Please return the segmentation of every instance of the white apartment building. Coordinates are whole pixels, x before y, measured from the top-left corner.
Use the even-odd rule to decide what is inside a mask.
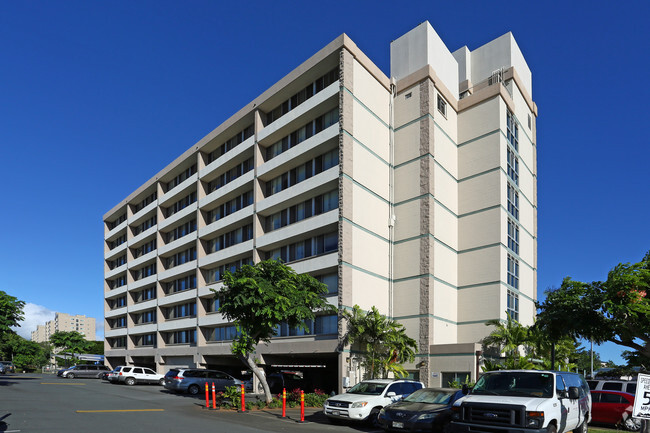
[[[465,46],[451,53],[427,21],[391,43],[390,79],[344,33],[244,107],[105,214],[105,357],[111,366],[128,363],[150,365],[162,373],[175,366],[200,366],[234,371],[243,367],[230,353],[230,341],[236,329],[221,317],[211,289],[220,289],[223,271],[269,258],[281,258],[300,273],[310,273],[329,286],[329,301],[342,309],[374,307],[403,324],[419,344],[417,360],[406,368],[428,386],[439,386],[456,377],[476,379],[487,319],[506,319],[506,311],[528,326],[535,316],[537,250],[536,137],[537,108],[532,99],[532,73],[510,32],[472,51]],[[343,325],[335,316],[318,316],[306,334],[282,325],[272,343],[258,347],[257,359],[269,369],[300,366],[313,371],[333,389],[341,389],[341,378],[359,381],[361,372],[350,349],[336,350]]]
[[[96,335],[96,322],[94,318],[83,315],[72,315],[56,312],[54,320],[47,321],[44,325],[37,325],[37,329],[31,333],[31,341],[38,342],[48,342],[51,335],[56,332],[69,332],[74,331],[78,332],[84,336],[87,341],[95,341]]]

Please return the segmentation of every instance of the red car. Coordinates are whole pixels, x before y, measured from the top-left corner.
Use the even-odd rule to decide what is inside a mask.
[[[598,423],[620,425],[630,431],[639,431],[641,426],[640,419],[633,419],[631,416],[635,398],[634,394],[616,391],[598,390],[591,390],[592,402],[592,423]]]

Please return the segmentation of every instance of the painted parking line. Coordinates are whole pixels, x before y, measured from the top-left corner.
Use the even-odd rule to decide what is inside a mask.
[[[42,382],[39,384],[44,385],[61,385],[78,386],[84,386],[87,384],[83,383],[46,383]]]
[[[127,412],[161,412],[165,410],[163,409],[126,409],[118,410],[120,409],[116,409],[114,410],[77,410],[76,413],[104,413]]]

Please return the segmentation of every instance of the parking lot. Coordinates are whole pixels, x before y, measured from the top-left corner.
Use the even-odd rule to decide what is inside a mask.
[[[199,432],[217,429],[230,433],[261,432],[376,432],[383,431],[360,425],[331,425],[324,416],[320,408],[306,408],[305,421],[301,424],[299,408],[287,409],[287,418],[281,418],[281,409],[253,410],[242,413],[232,410],[206,410],[204,395],[198,397],[172,393],[157,385],[138,385],[134,386],[116,385],[96,379],[65,379],[52,375],[30,374],[7,374],[0,377],[0,432],[83,432],[90,431],[98,433],[133,432]]]

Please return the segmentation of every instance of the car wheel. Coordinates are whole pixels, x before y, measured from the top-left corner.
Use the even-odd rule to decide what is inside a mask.
[[[379,408],[373,408],[370,413],[367,419],[368,424],[374,427],[378,427],[378,418],[380,410]]]
[[[70,379],[74,379],[75,378],[75,374],[74,373],[70,373],[65,376]]]
[[[198,394],[200,390],[198,385],[190,385],[188,388],[188,393],[192,395],[196,395]]]
[[[582,424],[576,429],[575,433],[588,433],[588,427],[587,418],[585,417]]]
[[[131,386],[135,385],[136,381],[133,377],[129,377],[125,379],[126,386],[127,385]]]
[[[632,417],[628,415],[627,418],[622,420],[622,423],[625,429],[629,431],[639,431],[641,428],[641,421],[638,419],[632,418]]]
[[[158,382],[158,383],[160,386],[164,386],[165,382],[164,378],[161,378]]]
[[[549,426],[547,428],[547,433],[557,433],[557,427],[553,424],[549,424]]]

